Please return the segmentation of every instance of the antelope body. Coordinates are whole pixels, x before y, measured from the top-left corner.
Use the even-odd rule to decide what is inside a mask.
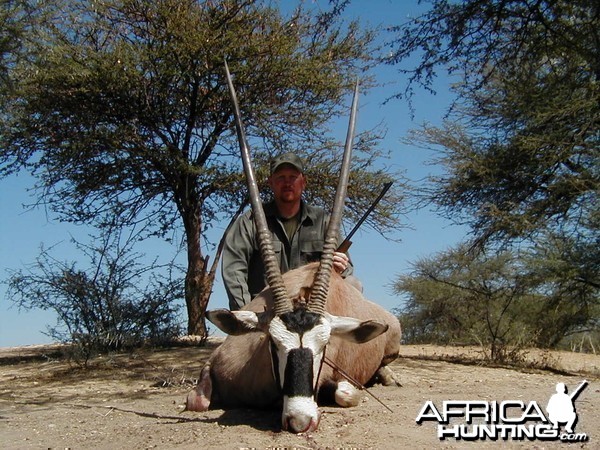
[[[396,318],[382,308],[364,299],[359,291],[340,277],[333,269],[333,260],[337,245],[344,199],[346,194],[357,103],[358,82],[355,91],[340,176],[320,262],[299,268],[282,275],[274,251],[258,188],[242,123],[236,95],[228,68],[225,64],[228,85],[232,100],[240,149],[248,186],[259,246],[264,265],[268,287],[240,311],[216,310],[207,312],[207,318],[229,335],[221,346],[215,350],[202,370],[197,388],[188,395],[185,409],[199,411],[207,410],[214,399],[226,406],[264,407],[271,405],[282,405],[282,428],[297,432],[312,431],[318,427],[320,416],[317,404],[317,395],[326,396],[343,406],[353,406],[359,403],[356,388],[330,367],[322,364],[324,360],[331,360],[353,380],[365,384],[376,374],[384,375],[386,364],[397,357],[400,338],[400,327]]]
[[[213,353],[202,371],[198,385],[187,397],[187,410],[207,410],[210,404],[225,407],[280,407],[282,403],[282,386],[278,384],[271,353],[272,342],[267,331],[258,327],[254,330],[247,328],[247,333],[229,336]],[[336,274],[332,274],[325,311],[347,326],[349,331],[359,332],[365,328],[365,336],[332,335],[324,354],[353,379],[364,385],[379,375],[387,385],[394,383],[386,375],[386,365],[397,358],[399,350],[401,331],[397,318],[378,305],[365,299],[359,291]],[[316,389],[322,402],[327,403],[334,401],[341,406],[355,406],[359,399],[358,390],[349,384],[339,372],[324,364],[316,381],[320,359],[312,373],[311,383],[317,382]],[[305,309],[305,293],[310,290],[319,263],[313,263],[283,274],[283,280],[288,292],[297,294],[292,296],[297,311]],[[271,289],[267,288],[237,314],[241,315],[250,312],[266,315],[261,319],[266,322],[273,316],[273,297]],[[293,429],[294,422],[282,417],[284,427],[296,432],[305,431],[301,428],[311,423],[300,422],[300,429]],[[208,316],[226,331],[241,332],[225,325],[210,312]],[[318,417],[311,417],[314,426],[318,425]],[[367,342],[358,343],[364,339],[372,337],[378,335]],[[359,319],[347,321],[348,317]]]

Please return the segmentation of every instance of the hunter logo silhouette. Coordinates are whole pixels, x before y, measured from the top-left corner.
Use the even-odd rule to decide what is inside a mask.
[[[574,403],[575,399],[588,384],[587,380],[584,380],[575,390],[572,394],[568,395],[566,385],[563,383],[556,383],[556,393],[552,395],[546,408],[548,414],[548,418],[555,428],[558,429],[560,423],[566,423],[565,431],[570,434],[574,433],[574,427],[577,421],[577,415]]]
[[[499,440],[532,441],[537,439],[546,441],[555,440],[563,442],[585,442],[589,440],[588,433],[575,433],[574,429],[578,419],[574,402],[588,384],[588,380],[584,380],[569,395],[566,384],[558,382],[555,386],[556,393],[551,396],[544,411],[542,405],[535,400],[527,401],[510,399],[501,401],[473,400],[445,400],[438,406],[431,400],[426,401],[415,419],[417,424],[427,421],[437,422],[437,435],[440,440],[451,439],[471,441],[488,439],[494,441]],[[565,426],[561,432],[561,425]]]

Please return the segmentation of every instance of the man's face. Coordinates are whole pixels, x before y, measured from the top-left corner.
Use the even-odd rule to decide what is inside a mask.
[[[275,199],[282,202],[295,202],[299,201],[305,188],[306,184],[305,178],[303,174],[292,166],[288,165],[284,165],[280,168],[269,177],[269,184],[274,194]]]

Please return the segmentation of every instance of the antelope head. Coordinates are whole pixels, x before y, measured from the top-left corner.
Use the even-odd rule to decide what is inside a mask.
[[[208,319],[227,334],[236,335],[257,331],[266,333],[271,341],[271,352],[275,378],[281,390],[283,399],[282,429],[298,433],[316,430],[319,424],[320,416],[316,400],[317,378],[324,355],[324,349],[333,334],[351,341],[360,343],[369,341],[387,330],[388,326],[376,321],[361,321],[354,318],[334,316],[325,311],[333,263],[333,254],[337,246],[344,200],[346,195],[357,105],[358,82],[355,89],[341,171],[332,212],[326,235],[322,257],[306,302],[294,305],[284,283],[271,241],[271,236],[262,206],[242,122],[236,95],[226,62],[226,74],[233,105],[239,143],[262,257],[265,267],[266,277],[274,299],[274,310],[263,312],[216,310],[206,312]]]

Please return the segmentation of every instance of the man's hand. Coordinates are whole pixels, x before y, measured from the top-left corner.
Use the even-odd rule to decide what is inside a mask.
[[[347,268],[349,264],[349,260],[348,256],[344,253],[338,252],[334,252],[334,257],[333,262],[334,268],[336,272],[340,273],[344,272]]]

